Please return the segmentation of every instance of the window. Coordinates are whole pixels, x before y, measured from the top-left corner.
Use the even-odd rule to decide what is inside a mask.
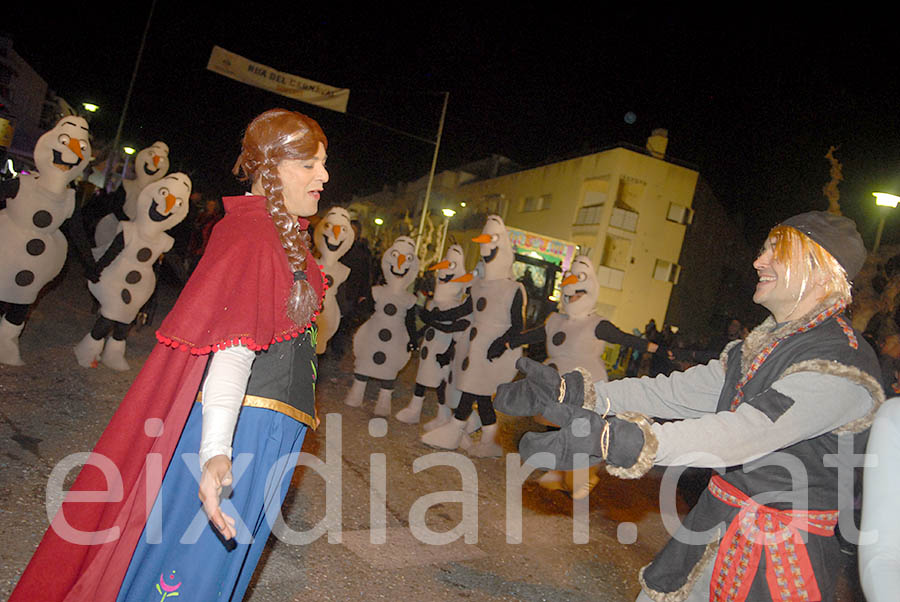
[[[692,223],[693,214],[693,210],[678,204],[670,203],[669,206],[666,219],[673,222],[684,225]]]
[[[657,259],[654,269],[653,278],[657,280],[677,283],[680,272],[681,266],[664,260]]]
[[[602,191],[598,190],[587,190],[585,193],[582,205],[584,207],[602,205],[606,202],[607,194],[605,190]]]
[[[636,226],[638,217],[637,213],[617,207],[613,209],[613,213],[610,222],[611,226],[630,232],[636,232]]]
[[[601,223],[604,206],[602,205],[595,205],[597,206],[583,207],[579,210],[575,221],[575,225],[582,225],[597,224]]]
[[[599,284],[604,287],[619,290],[623,289],[624,271],[601,265],[597,270],[597,276]]]
[[[522,204],[521,212],[530,212],[543,210],[551,208],[551,203],[552,195],[548,194],[537,197],[527,197],[523,199]]]

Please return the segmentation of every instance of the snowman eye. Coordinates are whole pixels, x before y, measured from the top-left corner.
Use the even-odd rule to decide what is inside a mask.
[[[87,150],[88,146],[86,142],[85,141],[81,141],[79,142],[80,148],[83,152]]]
[[[579,281],[584,281],[586,277],[586,275],[584,272],[576,274]]]
[[[452,260],[449,265],[449,269],[453,270],[454,269],[455,269],[457,265],[456,262],[452,262]]]
[[[392,252],[391,250],[390,256],[393,258],[395,258],[399,256],[399,252],[395,250],[393,250]]]
[[[499,235],[497,234],[492,234],[491,237],[491,241],[495,243],[499,240]]]
[[[166,188],[161,188],[159,192],[164,197],[169,195],[169,190]]]
[[[69,135],[65,134],[60,134],[58,138],[58,142],[63,145],[68,145],[71,139]]]

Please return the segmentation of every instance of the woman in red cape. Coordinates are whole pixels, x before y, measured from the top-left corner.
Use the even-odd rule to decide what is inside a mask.
[[[310,253],[306,217],[316,212],[320,192],[328,177],[324,164],[327,140],[317,122],[296,112],[275,108],[256,117],[247,128],[234,173],[251,182],[251,194],[223,199],[227,215],[215,227],[205,255],[156,335],[159,341],[89,457],[12,594],[13,601],[162,599],[175,593],[194,600],[242,598],[285,495],[307,427],[315,428],[315,318],[325,291],[323,277]]]

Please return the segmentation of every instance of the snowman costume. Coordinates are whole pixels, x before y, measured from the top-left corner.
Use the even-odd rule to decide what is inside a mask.
[[[440,413],[446,413],[449,419],[449,408],[446,408],[445,395],[456,345],[454,334],[467,329],[469,325],[469,320],[462,319],[448,322],[426,322],[424,337],[419,353],[419,359],[414,394],[409,404],[395,415],[398,421],[413,425],[419,422],[426,388],[436,389]],[[455,244],[449,247],[442,261],[428,269],[436,271],[434,296],[426,304],[426,310],[448,310],[460,304],[468,281],[472,278],[460,279],[466,275],[464,253],[461,245]]]
[[[355,233],[351,225],[350,215],[346,209],[339,207],[332,207],[314,228],[314,241],[320,255],[322,269],[325,274],[327,287],[322,309],[316,320],[318,327],[316,354],[323,354],[329,341],[337,331],[341,320],[341,313],[337,298],[337,290],[350,274],[350,268],[339,261],[350,248],[355,240]]]
[[[84,172],[91,158],[88,123],[82,118],[75,116],[62,117],[55,127],[42,135],[35,145],[34,156],[38,174],[25,174],[4,184],[1,198],[5,206],[0,213],[0,245],[3,249],[0,264],[0,300],[8,305],[0,324],[0,364],[22,365],[18,342],[29,307],[36,299],[42,288],[60,273],[67,257],[68,243],[59,226],[73,214],[75,203],[75,191],[68,186]]]
[[[362,404],[367,380],[371,379],[380,380],[380,389],[374,412],[379,416],[390,416],[392,393],[396,376],[409,360],[410,350],[415,344],[416,297],[407,290],[418,274],[418,259],[415,252],[415,241],[407,236],[399,236],[383,255],[381,265],[386,284],[372,287],[375,310],[371,318],[360,326],[353,338],[354,366],[354,382],[343,403],[355,408]]]
[[[129,369],[124,353],[128,328],[141,308],[155,291],[156,281],[153,265],[159,256],[171,249],[174,239],[164,232],[179,223],[187,216],[192,185],[188,176],[182,173],[174,173],[144,188],[139,197],[135,220],[119,222],[119,232],[107,248],[94,250],[97,263],[95,272],[89,275],[88,289],[100,304],[100,316],[92,329],[74,349],[79,366],[94,367],[98,360],[112,369],[122,371]],[[104,344],[104,339],[111,331],[113,336]]]
[[[502,455],[502,448],[496,441],[498,426],[491,398],[499,384],[511,381],[516,375],[515,363],[522,354],[520,349],[508,345],[523,330],[525,295],[524,286],[512,279],[513,250],[505,225],[499,216],[491,215],[487,219],[481,235],[472,240],[480,244],[481,257],[485,263],[484,278],[473,283],[470,296],[461,307],[437,315],[438,319],[451,319],[460,315],[469,315],[472,322],[468,352],[462,362],[458,380],[454,383],[462,395],[453,419],[448,423],[424,435],[421,440],[428,445],[444,449],[457,449],[462,441],[466,421],[472,412],[473,405],[477,403],[482,425],[482,436],[480,441],[468,450],[469,454],[478,457],[496,457]]]
[[[648,340],[621,331],[605,318],[596,313],[596,305],[599,293],[599,286],[594,265],[587,256],[579,255],[574,258],[561,283],[562,300],[561,311],[551,313],[544,325],[525,332],[511,341],[511,346],[545,342],[548,356],[544,363],[554,368],[561,374],[578,370],[593,382],[608,382],[606,366],[602,356],[607,342],[628,346],[641,352],[647,351]],[[538,482],[543,486],[550,489],[568,489],[576,500],[587,496],[599,480],[596,467],[591,467],[585,479],[573,478],[573,472],[549,470]]]
[[[133,221],[138,217],[138,200],[141,192],[146,186],[163,178],[167,174],[169,167],[169,149],[165,142],[158,141],[149,147],[143,149],[137,153],[134,164],[135,178],[122,181],[122,185],[107,200],[107,209],[112,211],[98,221],[94,234],[94,240],[97,248],[106,249],[119,231],[118,227],[120,222],[128,220]]]

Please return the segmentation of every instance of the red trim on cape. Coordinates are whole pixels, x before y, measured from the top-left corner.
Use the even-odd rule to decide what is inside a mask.
[[[259,196],[224,197],[226,216],[216,224],[203,257],[185,287],[175,306],[162,323],[157,333],[157,339],[165,345],[196,355],[203,355],[241,343],[254,350],[265,350],[274,342],[296,337],[311,325],[299,327],[286,316],[285,307],[294,279],[276,229],[266,209],[266,198]],[[325,291],[324,277],[316,261],[308,253],[306,277],[321,301]],[[297,227],[309,224],[303,219]]]

